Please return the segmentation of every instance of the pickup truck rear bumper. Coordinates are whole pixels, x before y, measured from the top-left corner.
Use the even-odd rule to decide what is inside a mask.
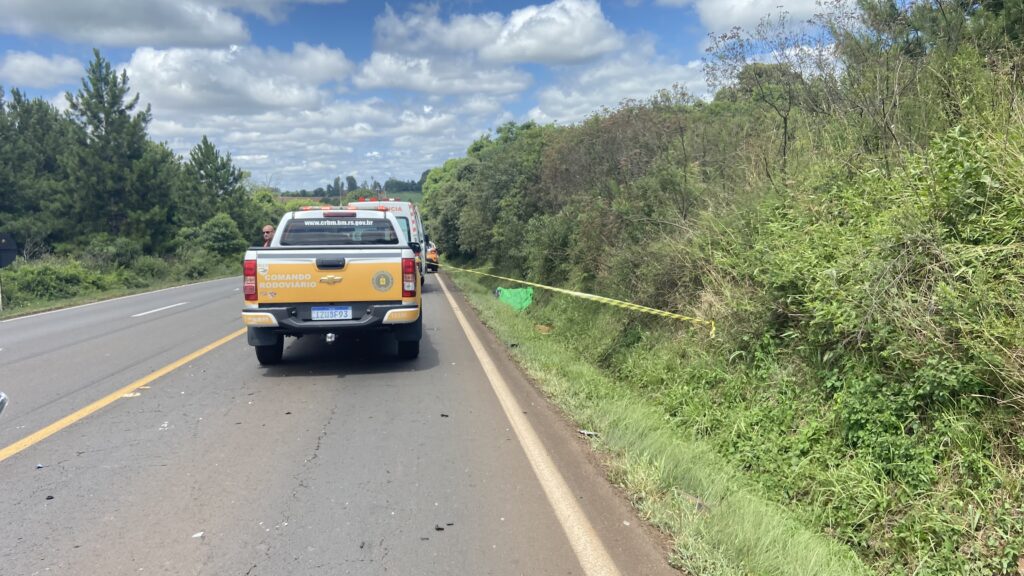
[[[315,321],[310,319],[310,310],[313,305],[288,305],[245,309],[242,313],[242,321],[248,328],[249,345],[264,345],[269,341],[274,341],[281,335],[341,333],[380,330],[390,330],[396,332],[400,339],[419,340],[419,330],[412,329],[419,326],[420,312],[419,307],[397,303],[391,304],[360,304],[352,304],[354,320]]]
[[[329,332],[415,322],[419,318],[420,312],[419,307],[398,303],[356,303],[346,306],[351,306],[354,320],[310,320],[310,310],[314,305],[304,304],[277,306],[264,306],[242,310],[242,319],[244,324],[251,327],[276,328],[288,332]]]

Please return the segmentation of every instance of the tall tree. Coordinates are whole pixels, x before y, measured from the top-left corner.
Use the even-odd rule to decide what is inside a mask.
[[[356,178],[352,175],[346,176],[347,192],[352,192],[359,188]]]
[[[179,196],[176,208],[179,222],[182,226],[198,227],[218,213],[225,213],[231,216],[243,231],[258,224],[254,221],[248,193],[243,184],[245,173],[233,165],[230,153],[221,153],[204,134],[201,140],[189,153],[189,159],[185,166],[185,184]]]
[[[73,203],[79,217],[78,226],[83,233],[91,232],[130,237],[151,248],[155,239],[165,237],[169,226],[167,210],[174,182],[166,177],[167,171],[151,163],[175,161],[149,144],[146,131],[151,118],[150,107],[136,111],[140,95],[129,97],[130,89],[126,71],[118,74],[98,50],[94,50],[94,58],[87,69],[79,90],[74,94],[66,93],[70,116],[76,124],[75,142],[65,160],[73,195]]]
[[[26,257],[34,257],[47,250],[52,241],[71,231],[69,220],[58,213],[62,208],[68,188],[66,183],[67,175],[59,159],[66,153],[69,141],[70,122],[50,103],[40,98],[28,99],[15,88],[8,103],[4,101],[4,92],[0,89],[0,232],[14,233]]]
[[[742,95],[766,107],[777,117],[781,126],[779,152],[782,174],[786,173],[793,126],[791,122],[794,110],[803,98],[805,86],[802,70],[802,56],[811,49],[812,42],[807,35],[796,29],[788,15],[784,12],[776,17],[766,16],[751,33],[737,27],[724,34],[711,36],[711,44],[707,49],[708,56],[704,63],[704,70],[710,85],[715,88],[734,87]],[[770,64],[759,61],[766,58],[770,59]]]

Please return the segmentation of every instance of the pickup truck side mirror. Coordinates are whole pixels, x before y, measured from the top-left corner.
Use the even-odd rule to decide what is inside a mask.
[[[414,242],[409,242],[408,246],[417,255],[421,253],[422,248],[420,244],[420,243],[413,241]]]

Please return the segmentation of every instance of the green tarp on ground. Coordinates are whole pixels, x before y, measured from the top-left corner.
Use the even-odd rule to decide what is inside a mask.
[[[532,304],[533,291],[533,287],[519,288],[503,288],[499,287],[495,291],[500,301],[510,306],[518,311],[522,311]]]

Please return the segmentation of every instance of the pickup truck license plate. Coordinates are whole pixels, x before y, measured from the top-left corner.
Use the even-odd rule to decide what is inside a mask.
[[[312,307],[312,320],[348,320],[352,319],[352,310],[350,306],[345,306],[343,307]]]

